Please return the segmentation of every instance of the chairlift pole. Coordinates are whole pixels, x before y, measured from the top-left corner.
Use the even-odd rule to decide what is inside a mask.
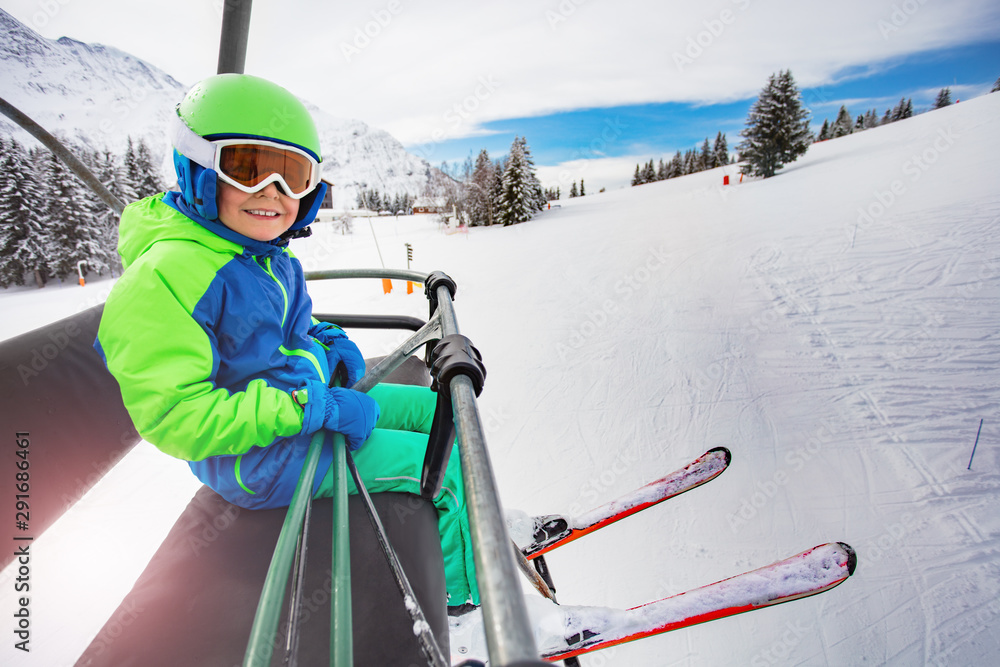
[[[222,26],[217,73],[243,73],[245,68],[252,0],[224,0]]]
[[[2,98],[0,98],[0,111],[38,140],[58,158],[110,208],[120,215],[124,208],[124,204],[114,195],[107,188],[85,165],[56,138],[27,115]]]

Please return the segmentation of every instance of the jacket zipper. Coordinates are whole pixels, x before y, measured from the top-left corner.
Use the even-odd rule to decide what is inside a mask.
[[[289,306],[287,290],[273,272],[271,265],[271,259],[268,255],[263,261],[254,262],[259,265],[278,286],[281,291],[283,299],[283,311],[281,323],[282,331],[287,318]],[[281,344],[278,350],[287,356],[298,356],[307,359],[314,367],[321,381],[326,383],[327,381],[321,365],[316,356],[307,350],[290,349]],[[234,472],[236,481],[245,492],[251,495],[256,495],[243,481],[241,473],[241,464],[243,455],[239,455],[235,463]]]

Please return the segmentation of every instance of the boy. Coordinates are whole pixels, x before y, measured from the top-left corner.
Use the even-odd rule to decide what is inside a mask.
[[[286,245],[313,221],[327,187],[320,180],[320,145],[313,119],[303,105],[286,90],[266,80],[242,74],[222,74],[195,84],[177,107],[172,136],[179,192],[162,193],[127,206],[121,218],[119,248],[126,270],[108,297],[95,345],[120,385],[125,406],[141,435],[167,454],[187,461],[196,476],[231,503],[252,509],[288,506],[313,433],[323,428],[343,433],[370,492],[401,491],[417,493],[436,398],[428,388],[381,384],[368,394],[327,386],[331,371],[342,361],[348,370],[348,388],[365,373],[363,355],[339,327],[314,321],[301,265]],[[441,495],[436,499],[450,605],[479,603],[458,456],[451,456]],[[332,448],[327,438],[313,489],[315,498],[332,495]]]

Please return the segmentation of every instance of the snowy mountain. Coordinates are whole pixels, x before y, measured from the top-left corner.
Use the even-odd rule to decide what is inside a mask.
[[[164,181],[173,182],[166,131],[169,114],[188,87],[154,66],[117,49],[99,44],[86,44],[64,36],[55,41],[44,38],[0,9],[0,86],[4,98],[53,133],[93,148],[106,147],[121,154],[128,138],[143,138],[157,157],[162,156]],[[374,129],[357,120],[335,118],[306,101],[318,124],[324,160],[324,178],[333,183],[334,208],[353,208],[357,192],[362,188],[377,189],[382,193],[419,195],[434,171],[426,161],[405,151],[401,143],[384,131]],[[0,117],[0,133],[34,144],[34,140],[4,117]]]
[[[730,447],[734,463],[717,481],[557,550],[547,557],[562,604],[630,607],[731,576],[828,541],[841,539],[858,549],[856,575],[829,593],[602,651],[581,661],[585,665],[988,665],[1000,662],[1000,391],[997,380],[1000,357],[1000,192],[993,173],[1000,144],[1000,93],[819,144],[772,179],[722,185],[733,166],[637,187],[566,200],[528,223],[448,235],[426,216],[378,219],[345,235],[326,224],[292,246],[308,269],[379,266],[406,267],[405,242],[413,245],[415,270],[444,270],[458,281],[456,309],[461,328],[480,349],[489,371],[480,406],[503,504],[532,514],[587,511],[672,471],[712,446]],[[31,599],[38,646],[30,656],[0,646],[0,664],[29,666],[72,664],[110,617],[198,485],[185,464],[141,444],[33,545],[33,579],[44,583]],[[104,278],[80,287],[14,288],[0,292],[0,337],[10,337],[101,302],[112,282]],[[427,317],[426,299],[400,288],[385,296],[378,282],[330,281],[310,286],[317,311],[389,313]],[[366,355],[384,354],[403,334],[350,331]],[[15,609],[14,588],[0,586],[0,609]],[[970,459],[980,419],[985,419],[974,461]],[[13,565],[0,580],[12,581]]]

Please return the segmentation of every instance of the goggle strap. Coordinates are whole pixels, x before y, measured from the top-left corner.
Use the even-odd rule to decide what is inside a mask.
[[[172,145],[177,152],[193,161],[206,169],[214,169],[216,146],[193,131],[188,126],[178,114],[174,112],[171,119],[170,133]]]

